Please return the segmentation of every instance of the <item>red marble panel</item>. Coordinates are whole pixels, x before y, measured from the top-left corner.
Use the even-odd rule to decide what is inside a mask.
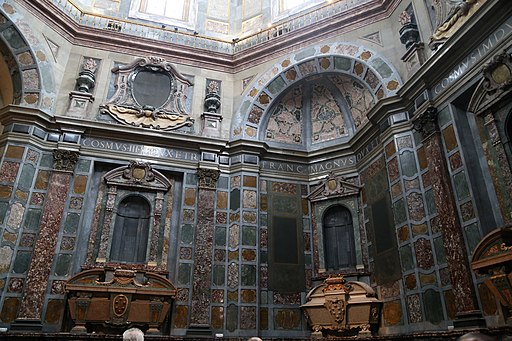
[[[416,259],[418,267],[422,269],[427,270],[434,266],[433,252],[432,249],[431,244],[429,240],[424,238],[419,238],[414,244],[415,249],[416,253]]]
[[[14,180],[15,182],[20,167],[20,163],[8,161],[4,161],[0,169],[0,182],[5,182],[14,183]]]

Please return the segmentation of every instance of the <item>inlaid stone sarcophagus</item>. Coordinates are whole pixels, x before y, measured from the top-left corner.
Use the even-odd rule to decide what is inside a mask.
[[[342,276],[328,277],[324,283],[312,289],[306,297],[308,302],[301,306],[307,318],[308,323],[313,330],[312,337],[355,335],[369,335],[377,330],[378,326],[382,303],[377,298],[374,290],[366,283],[355,281],[346,282]]]
[[[99,332],[118,329],[122,330],[134,326],[141,328],[149,334],[160,334],[160,329],[169,312],[171,301],[176,296],[176,288],[169,280],[155,273],[120,269],[113,270],[99,269],[94,269],[81,272],[67,281],[65,288],[69,296],[68,302],[71,318],[75,325],[70,332],[75,333]]]

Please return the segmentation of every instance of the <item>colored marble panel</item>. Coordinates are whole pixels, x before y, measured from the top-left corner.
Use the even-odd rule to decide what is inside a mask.
[[[434,266],[433,251],[429,240],[424,238],[419,238],[414,244],[416,255],[416,260],[418,267],[424,270],[427,270]]]
[[[183,221],[186,223],[194,223],[195,219],[195,211],[192,209],[184,209],[183,212]]]
[[[428,226],[425,224],[413,224],[412,227],[412,232],[414,236],[423,235],[427,234],[428,232]]]
[[[242,220],[244,223],[248,223],[255,224],[257,221],[257,214],[256,212],[252,212],[244,211],[242,216]]]
[[[1,247],[0,248],[0,273],[4,273],[8,271],[11,264],[11,260],[13,255],[13,249],[9,246],[5,245]]]
[[[447,152],[449,152],[456,148],[458,144],[457,145],[457,141],[453,125],[449,125],[446,129],[443,130],[443,136],[446,149]]]
[[[422,174],[422,179],[424,188],[430,187],[432,185],[431,172],[429,171],[426,172]]]
[[[232,304],[230,304],[227,309],[226,320],[226,327],[228,331],[233,332],[238,328],[238,309],[236,305]]]
[[[256,191],[248,190],[243,190],[243,207],[246,208],[257,208],[257,193]]]
[[[83,206],[83,198],[81,197],[71,197],[69,203],[69,208],[75,210],[81,210]]]
[[[367,115],[375,103],[373,95],[364,84],[352,77],[350,77],[344,74],[337,74],[329,76],[329,78],[334,84],[345,99],[348,105],[354,121],[356,128],[367,123],[368,119]]]
[[[404,180],[405,188],[406,191],[414,190],[415,189],[420,190],[420,184],[418,176],[417,178],[416,178],[412,180]]]
[[[309,214],[309,203],[310,203],[308,199],[303,198],[301,201],[302,213],[304,216],[308,216]],[[304,224],[304,227],[306,230],[308,225],[309,227],[309,224]]]
[[[52,281],[51,289],[51,293],[53,294],[60,295],[64,295],[66,294],[65,287],[66,281],[60,280],[54,280],[56,281]]]
[[[422,196],[420,193],[412,192],[414,193],[410,193],[407,197],[407,203],[409,214],[410,219],[414,220],[415,221],[420,221],[424,219],[425,217],[425,210]]]
[[[390,77],[393,73],[393,72],[386,62],[379,57],[377,57],[372,60],[371,61],[370,63],[384,79]]]
[[[457,151],[449,157],[449,159],[450,167],[452,171],[459,169],[461,166],[462,168],[462,161],[461,156],[459,151]]]
[[[479,223],[473,223],[465,227],[465,232],[467,244],[466,245],[468,249],[469,254],[473,254],[473,252],[477,245],[480,241],[481,240],[480,231],[478,224]]]
[[[417,282],[416,275],[414,274],[409,274],[411,275],[407,275],[404,280],[406,289],[409,290],[415,290],[417,287]]]
[[[400,295],[400,283],[399,281],[395,281],[390,283],[381,285],[380,288],[381,299],[386,299],[396,297]]]
[[[81,194],[81,195],[85,194],[85,190],[87,189],[87,176],[83,175],[77,175],[79,176],[75,177],[75,180],[73,184],[73,193],[77,194]]]
[[[218,192],[217,195],[217,208],[221,210],[224,210],[228,208],[228,192]]]
[[[230,198],[230,209],[233,210],[238,210],[240,207],[240,189],[235,189],[231,191]]]
[[[211,295],[213,304],[214,303],[223,303],[224,301],[224,290],[220,289],[216,289],[212,290],[212,294]],[[185,301],[187,300],[183,300],[181,301]]]
[[[74,249],[75,243],[75,237],[71,237],[65,236],[62,239],[60,248],[61,248],[62,251],[70,251]]]
[[[391,183],[392,182],[399,178],[399,174],[400,176],[399,170],[398,161],[396,157],[389,161],[389,162],[387,166],[388,168],[388,175]]]
[[[464,222],[472,219],[475,218],[475,213],[472,201],[468,201],[460,206],[461,213],[462,215],[462,219]]]
[[[423,318],[423,314],[422,314],[420,298],[419,294],[415,294],[413,295],[407,296],[406,301],[407,305],[407,309],[409,321],[411,323],[417,323],[422,322]]]
[[[14,159],[21,160],[23,156],[25,148],[21,146],[16,146],[10,145],[9,147],[8,145],[6,152],[5,157],[8,158]]]
[[[403,176],[412,177],[417,174],[417,170],[415,156],[414,152],[407,150],[403,151],[400,155],[400,162]]]
[[[402,311],[402,307],[399,299],[391,302],[384,302],[383,309],[383,315],[384,325],[389,326],[394,326],[403,324]]]
[[[439,111],[437,116],[438,118],[438,123],[440,127],[443,127],[452,120],[452,119],[448,105],[441,110]]]
[[[236,224],[232,224],[229,229],[228,244],[230,248],[235,248],[239,245],[240,235],[240,226]]]
[[[6,231],[4,231],[3,236],[3,242],[12,244],[13,246],[16,245],[17,238],[17,234]]]
[[[5,182],[14,183],[16,179],[20,165],[20,163],[8,161],[4,161],[0,169],[0,182]]]
[[[40,206],[42,206],[45,200],[45,195],[44,193],[34,192],[31,197],[30,202],[31,205]]]
[[[219,330],[223,329],[224,323],[224,307],[220,307],[214,306],[216,307],[212,307],[212,312],[211,325],[213,329],[215,329]]]
[[[182,260],[191,260],[192,258],[192,248],[188,247],[181,247],[179,251],[179,259]]]
[[[268,330],[268,308],[260,308],[260,329],[263,330]]]
[[[188,320],[189,308],[188,306],[179,305],[175,307],[175,312],[176,313],[172,314],[173,318],[173,324],[174,328],[178,329],[182,329],[187,328],[188,324]]]
[[[267,248],[268,244],[268,230],[266,229],[260,229],[260,248],[264,249]]]
[[[27,272],[29,267],[32,256],[32,252],[24,251],[18,251],[16,255],[16,256],[13,267],[13,272],[17,274],[23,274]]]
[[[243,179],[243,184],[245,187],[249,187],[256,188],[257,184],[257,177],[253,176],[244,176]]]
[[[263,194],[261,194],[260,197],[260,210],[264,212],[267,212],[268,206],[268,199],[267,195]]]
[[[228,267],[228,285],[230,288],[234,288],[238,287],[239,279],[239,271],[238,264],[234,262],[231,262]]]
[[[246,261],[252,262],[256,260],[256,251],[251,249],[243,249],[242,252],[242,258],[245,262]]]
[[[256,267],[252,265],[242,265],[241,268],[241,285],[246,286],[255,286],[256,284]]]
[[[280,93],[286,86],[286,82],[284,81],[282,77],[278,76],[277,78],[270,83],[267,87],[268,91],[274,95],[276,95]]]
[[[214,243],[217,246],[226,246],[227,230],[225,227],[220,227],[218,226],[215,228]]]
[[[399,150],[402,150],[406,148],[413,148],[412,136],[404,136],[402,137],[397,138],[397,145]]]
[[[186,188],[185,191],[185,197],[184,201],[185,205],[189,206],[193,206],[195,205],[196,197],[196,190],[193,188]]]
[[[369,69],[368,69],[367,73],[365,77],[365,82],[373,89],[377,88],[377,87],[380,83],[380,81],[374,72]]]
[[[179,285],[180,284],[185,285],[190,283],[191,264],[187,263],[180,263],[178,269],[177,281]]]
[[[225,266],[223,265],[215,265],[214,264],[212,274],[213,272],[213,284],[219,286],[223,286],[225,283]]]
[[[303,114],[302,91],[303,93],[302,86],[298,86],[287,92],[287,93],[273,108],[273,110],[270,114],[265,132],[266,139],[271,141],[294,144],[302,144],[302,118]]]
[[[193,242],[194,232],[193,226],[187,224],[182,226],[181,235],[181,242],[185,244],[190,244]]]
[[[442,286],[446,286],[451,284],[451,281],[449,269],[450,268],[446,267],[439,270],[439,275],[441,283]]]
[[[88,173],[90,169],[91,161],[91,160],[84,159],[80,159],[77,163],[76,167],[76,171],[79,172],[84,173]]]
[[[53,273],[57,276],[68,276],[69,274],[69,270],[72,258],[72,255],[68,254],[59,254],[57,257],[57,261],[55,267],[55,273]]]
[[[305,62],[298,65],[298,68],[303,77],[304,77],[310,74],[315,73],[317,72],[316,61],[317,60],[311,60],[306,62]]]
[[[47,304],[47,307],[44,319],[46,323],[51,324],[57,324],[60,322],[64,312],[65,304],[64,300],[56,300],[50,299]]]
[[[224,262],[226,259],[226,252],[225,250],[217,249],[215,250],[214,251],[214,258],[213,256],[214,261],[219,262]]]
[[[427,208],[427,212],[429,216],[430,216],[436,213],[436,206],[433,192],[430,188],[429,190],[425,192],[425,200]]]
[[[311,115],[312,137],[312,143],[319,143],[331,140],[347,135],[346,125],[345,123],[344,116],[331,91],[324,84],[315,84],[313,87],[311,102]]]
[[[256,303],[256,290],[241,290],[241,302],[244,303]]]
[[[31,233],[23,233],[20,242],[20,246],[23,247],[32,247],[35,245],[36,235]]]
[[[352,60],[348,58],[342,57],[334,57],[334,67],[336,70],[349,71],[352,67]]]
[[[385,149],[386,159],[390,158],[390,157],[396,153],[396,148],[394,140],[393,140],[386,144]]]
[[[30,190],[31,189],[33,180],[34,180],[35,170],[34,166],[31,164],[24,164],[18,181],[18,185],[20,189],[26,190]]]
[[[186,184],[195,186],[196,184],[197,186],[197,175],[192,173],[187,173],[186,176]]]
[[[80,215],[76,213],[68,213],[66,217],[64,225],[64,232],[70,234],[75,234],[78,229],[79,222],[80,218]]]
[[[16,198],[24,203],[26,203],[26,202],[28,198],[29,192],[27,191],[16,190],[15,194]]]
[[[274,325],[276,329],[281,330],[299,330],[301,325],[301,319],[302,315],[300,309],[274,309]]]
[[[425,312],[425,319],[430,322],[436,325],[444,320],[444,314],[441,299],[440,293],[432,289],[429,289],[424,292],[423,297],[423,304]]]
[[[400,224],[404,222],[407,219],[406,210],[404,199],[399,199],[401,200],[396,201],[393,206],[393,212],[394,216],[395,224]]]
[[[23,290],[24,283],[24,279],[22,278],[11,278],[8,283],[7,291],[10,293],[21,293]]]
[[[9,203],[7,202],[0,202],[0,224],[3,224],[5,217],[7,213],[9,207]]]
[[[417,155],[419,164],[420,170],[423,170],[427,168],[428,167],[428,163],[427,161],[424,147],[420,147],[417,151]]]
[[[16,319],[20,303],[18,298],[10,297],[9,297],[5,299],[3,303],[2,310],[0,313],[0,320],[5,323],[10,323],[14,321]]]
[[[228,291],[227,296],[228,301],[231,302],[238,302],[238,291],[236,290],[232,291]]]
[[[409,245],[404,245],[406,246],[402,246],[399,250],[402,267],[403,271],[406,271],[414,269],[414,261],[411,246]]]
[[[405,226],[400,227],[397,232],[398,232],[398,237],[399,243],[402,243],[409,240],[410,236],[409,237],[409,232],[408,225],[403,225]]]
[[[16,230],[19,229],[25,210],[25,208],[21,203],[17,202],[11,206],[11,210],[6,224],[9,227]]]
[[[293,68],[291,69],[290,69],[285,72],[285,76],[288,81],[294,81],[297,77],[297,71]]]
[[[227,224],[227,212],[216,212],[216,223],[219,224]]]
[[[222,189],[228,189],[229,183],[229,177],[224,176],[220,176],[217,183],[217,188]]]
[[[179,301],[184,302],[188,302],[190,293],[190,290],[187,288],[179,288],[177,289],[176,300]]]
[[[458,200],[462,200],[468,198],[470,194],[469,188],[468,185],[464,171],[461,171],[453,176],[454,185],[456,194]]]
[[[434,271],[433,273],[427,274],[419,274],[421,286],[424,287],[430,285],[436,285],[437,283],[437,279],[436,274]]]
[[[438,264],[442,264],[446,263],[446,255],[443,240],[442,236],[434,239],[434,245],[436,256],[437,262]]]

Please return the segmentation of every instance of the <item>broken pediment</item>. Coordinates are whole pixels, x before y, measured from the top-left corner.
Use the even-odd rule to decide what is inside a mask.
[[[347,179],[340,175],[335,175],[331,173],[308,197],[309,200],[313,202],[335,198],[338,198],[358,195],[362,187],[354,184],[346,180]]]
[[[100,113],[109,115],[121,123],[135,126],[160,130],[172,130],[191,125],[195,122],[186,111],[184,103],[186,91],[193,84],[176,70],[174,65],[159,57],[147,57],[138,59],[129,65],[117,66],[111,70],[117,75],[115,86],[117,91],[107,103],[100,105]]]
[[[171,186],[171,182],[162,174],[156,170],[152,169],[151,165],[145,162],[137,161],[133,161],[127,166],[125,166],[114,169],[105,174],[104,178],[107,184],[112,185],[134,187],[167,192]]]

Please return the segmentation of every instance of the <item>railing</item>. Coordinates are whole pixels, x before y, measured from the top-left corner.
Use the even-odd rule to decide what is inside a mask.
[[[79,24],[84,26],[115,31],[130,35],[166,42],[223,53],[232,54],[236,52],[240,52],[288,33],[319,22],[357,6],[372,1],[370,0],[340,0],[317,7],[309,12],[294,17],[244,37],[233,39],[229,41],[171,29],[163,25],[161,26],[123,19],[84,11],[71,0],[50,0],[69,17]]]

